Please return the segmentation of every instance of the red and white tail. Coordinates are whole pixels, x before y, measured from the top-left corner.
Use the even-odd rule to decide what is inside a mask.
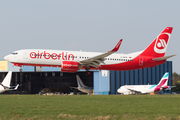
[[[145,55],[145,56],[147,55],[153,57],[163,57],[165,54],[167,48],[171,33],[172,33],[173,28],[171,27],[166,27],[161,33],[161,34],[157,36],[155,40],[142,52],[141,55]]]

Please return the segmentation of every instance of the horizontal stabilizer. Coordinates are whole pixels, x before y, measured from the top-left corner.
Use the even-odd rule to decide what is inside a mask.
[[[6,89],[6,91],[8,91],[17,90],[19,86],[19,84],[17,84],[17,86],[13,89]],[[10,88],[12,87],[14,86],[10,86]]]
[[[161,57],[157,58],[153,58],[154,61],[162,61],[174,56],[176,55],[171,55],[169,56]]]
[[[170,86],[170,87],[165,90],[170,90],[175,87],[177,86]]]

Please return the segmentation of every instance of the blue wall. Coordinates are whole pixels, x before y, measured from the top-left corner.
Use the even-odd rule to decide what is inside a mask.
[[[34,72],[35,71],[35,67],[33,66],[22,66],[23,71],[26,72]],[[58,67],[42,67],[42,71],[60,71],[60,68]]]
[[[172,61],[166,61],[164,64],[156,66],[152,68],[146,68],[137,70],[123,71],[110,71],[110,94],[118,94],[117,91],[117,90],[120,86],[127,85],[140,85],[155,84],[159,83],[159,82],[161,78],[164,74],[165,72],[169,72],[169,78],[168,85],[172,86]],[[171,90],[164,90],[164,92],[172,93],[171,92]]]
[[[94,78],[94,82],[93,80],[94,86],[94,94],[98,95],[99,94],[103,94],[108,95],[110,90],[109,89],[109,73],[111,72],[104,70],[106,71],[101,70],[103,71],[94,71],[94,76],[93,74]],[[107,73],[104,77],[103,72],[107,72]]]
[[[24,72],[34,72],[35,70],[34,71],[34,66],[22,66],[23,73]]]

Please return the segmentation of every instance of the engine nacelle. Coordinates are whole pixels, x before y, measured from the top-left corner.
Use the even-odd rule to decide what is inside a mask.
[[[64,61],[62,62],[61,71],[64,72],[76,72],[79,68],[79,62],[68,61]]]

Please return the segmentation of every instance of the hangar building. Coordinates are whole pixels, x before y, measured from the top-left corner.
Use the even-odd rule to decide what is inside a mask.
[[[167,60],[164,64],[156,66],[152,68],[148,68],[136,70],[124,71],[110,71],[106,70],[96,71],[91,71],[90,75],[86,75],[86,71],[79,71],[76,73],[68,73],[60,72],[60,68],[58,68],[42,67],[39,71],[39,68],[35,68],[31,66],[23,66],[22,69],[17,68],[16,70],[12,70],[13,71],[12,80],[11,85],[14,86],[18,84],[22,85],[18,88],[18,91],[11,91],[11,93],[19,93],[34,94],[38,94],[42,89],[46,88],[50,88],[52,92],[58,91],[64,93],[68,93],[72,92],[72,88],[71,90],[70,87],[77,87],[76,75],[79,75],[84,84],[89,87],[93,87],[94,89],[94,94],[119,94],[116,92],[119,87],[123,85],[138,85],[157,84],[166,71],[170,73],[169,78],[168,85],[172,86],[172,62]],[[0,72],[0,80],[1,82],[7,73],[7,71],[12,69],[9,66],[12,66],[12,63],[8,63],[8,70]],[[170,91],[164,91],[167,92],[172,92]]]

